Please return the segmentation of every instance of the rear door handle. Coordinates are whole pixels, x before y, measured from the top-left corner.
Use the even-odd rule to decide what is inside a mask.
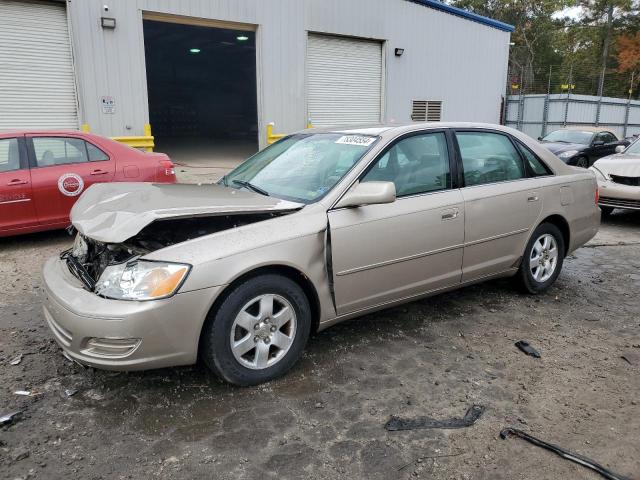
[[[529,196],[528,198],[528,202],[535,202],[539,200],[539,197],[536,195],[532,195],[534,196]]]
[[[106,174],[109,172],[107,171],[98,169],[91,172],[89,173],[92,175],[101,175]]]
[[[458,209],[454,209],[452,210],[448,210],[443,212],[441,216],[441,218],[443,221],[456,219],[460,211]]]
[[[6,184],[9,186],[13,186],[24,185],[29,183],[28,180],[18,179],[13,179]]]

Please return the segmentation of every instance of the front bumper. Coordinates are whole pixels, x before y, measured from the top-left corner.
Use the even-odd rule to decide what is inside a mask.
[[[605,181],[598,178],[598,184],[600,196],[599,201],[599,205],[605,207],[640,210],[640,187],[621,184],[610,181]]]
[[[169,298],[151,301],[126,301],[106,299],[84,289],[82,284],[68,270],[64,261],[54,257],[47,261],[43,270],[44,298],[43,307],[45,319],[57,342],[70,357],[86,365],[112,370],[138,370],[192,364],[196,362],[199,339],[202,325],[210,308],[223,286],[176,294]]]

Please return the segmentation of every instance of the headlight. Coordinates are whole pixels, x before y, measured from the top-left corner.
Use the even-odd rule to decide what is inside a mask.
[[[101,275],[96,285],[95,293],[108,298],[128,300],[150,300],[168,297],[175,293],[186,277],[190,269],[190,265],[152,261],[135,260],[120,264],[108,266]]]
[[[559,154],[558,155],[559,158],[568,158],[572,157],[578,153],[578,151],[576,150],[569,150],[562,152]]]

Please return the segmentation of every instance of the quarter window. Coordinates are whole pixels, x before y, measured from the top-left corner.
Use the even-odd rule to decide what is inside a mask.
[[[449,188],[451,181],[447,145],[444,133],[438,132],[434,133],[415,135],[401,140],[395,144],[381,157],[374,164],[361,181],[387,181],[395,183],[397,197],[443,190]]]
[[[518,142],[518,147],[524,158],[526,163],[529,165],[532,176],[541,176],[548,175],[551,173],[544,163],[532,152],[526,147],[519,142]]]
[[[0,139],[0,172],[7,172],[21,169],[20,168],[20,159],[18,141],[16,138],[11,138],[7,139]]]
[[[456,132],[463,166],[465,185],[470,186],[521,179],[526,177],[525,169],[520,156],[514,145],[507,136],[495,133],[479,132]]]
[[[88,154],[89,161],[105,161],[109,159],[108,155],[100,149],[94,145],[85,141]]]

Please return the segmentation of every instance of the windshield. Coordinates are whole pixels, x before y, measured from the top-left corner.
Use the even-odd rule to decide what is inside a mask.
[[[557,130],[550,133],[541,140],[548,142],[552,142],[571,143],[589,145],[594,132],[575,130]]]
[[[640,154],[640,138],[637,140],[628,147],[624,152],[624,154],[633,154],[637,155]]]
[[[317,201],[333,188],[338,181],[357,163],[376,141],[378,137],[357,134],[323,133],[307,134],[303,133],[286,137],[256,154],[221,179],[222,184],[235,188],[244,188],[262,194],[302,203],[311,203]]]

